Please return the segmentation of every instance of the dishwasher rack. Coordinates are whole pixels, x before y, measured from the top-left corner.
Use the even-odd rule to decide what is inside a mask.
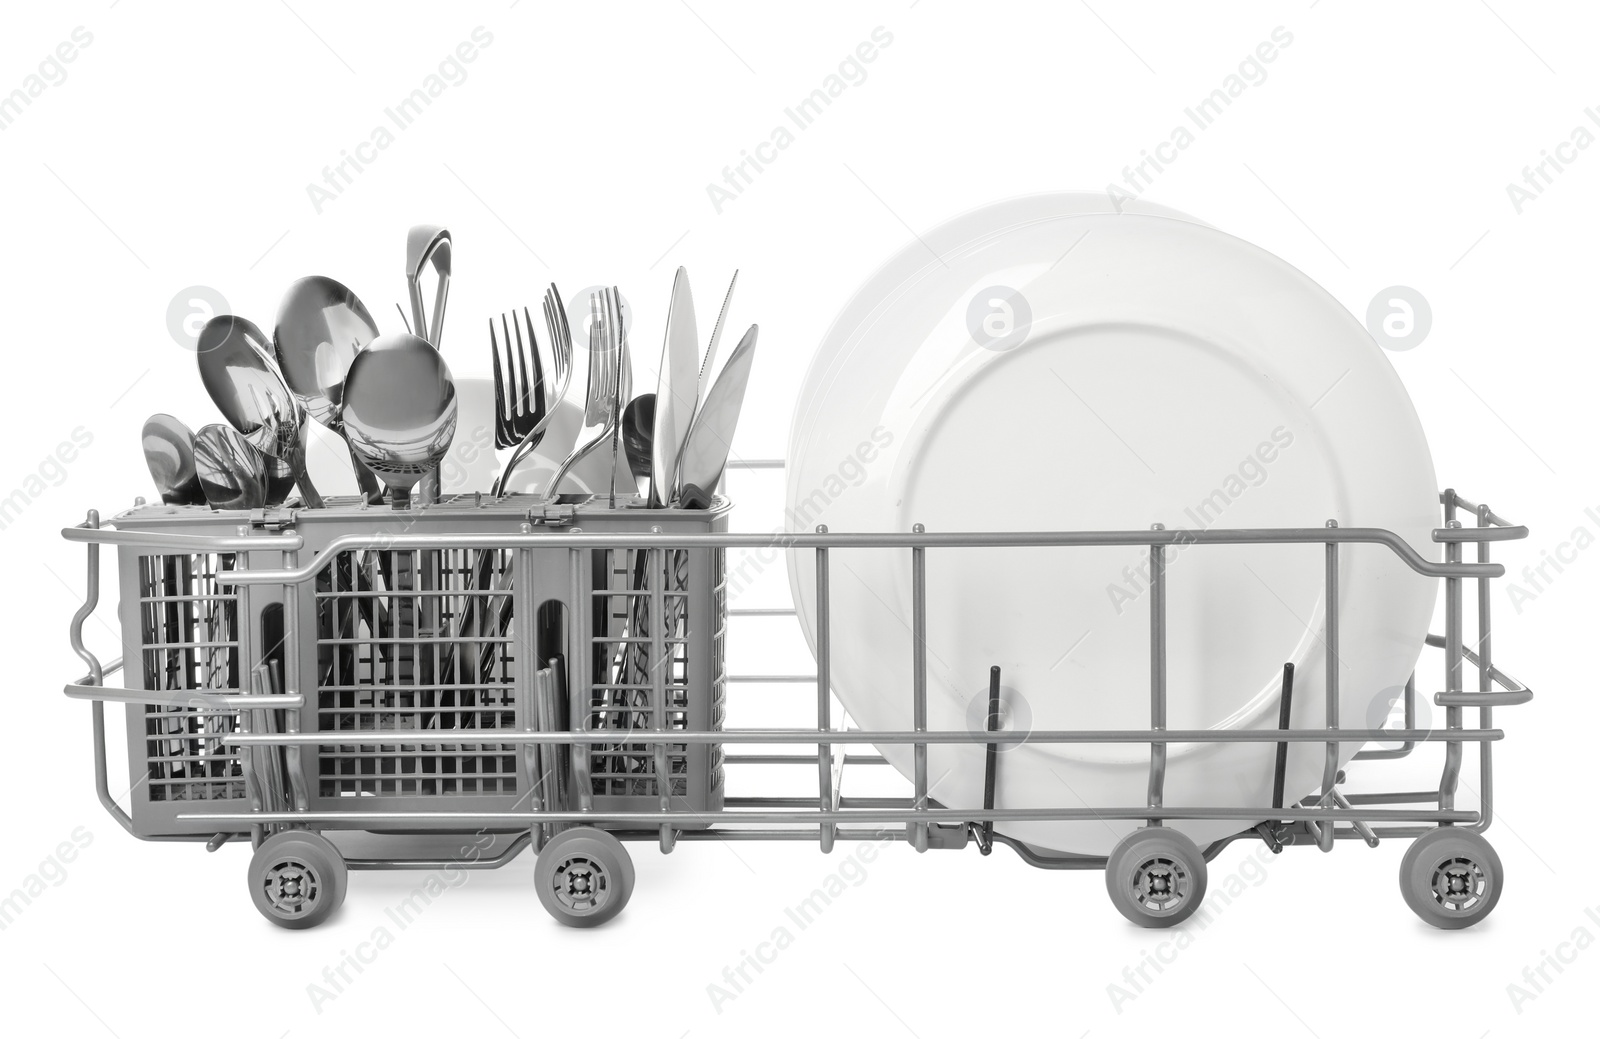
[[[1004,533],[727,533],[725,499],[705,513],[620,507],[577,496],[551,508],[469,495],[406,513],[330,501],[328,509],[223,514],[196,507],[139,507],[102,527],[95,513],[62,535],[87,546],[88,598],[72,620],[71,643],[90,671],[64,692],[92,703],[96,785],[102,805],[133,835],[150,840],[251,841],[250,896],[265,917],[287,928],[319,924],[343,902],[348,869],[494,869],[533,846],[536,892],[559,922],[589,927],[614,917],[630,899],[635,874],[623,841],[740,840],[814,841],[826,853],[840,840],[903,839],[920,851],[1005,844],[1035,867],[1104,870],[1112,904],[1139,926],[1170,927],[1202,908],[1208,861],[1237,838],[1260,838],[1276,853],[1287,846],[1411,840],[1400,871],[1403,899],[1423,920],[1446,929],[1470,926],[1493,910],[1505,881],[1499,858],[1482,835],[1493,819],[1493,708],[1527,702],[1533,694],[1492,662],[1491,583],[1505,568],[1489,558],[1492,543],[1527,537],[1527,530],[1447,489],[1441,495],[1443,561],[1429,560],[1388,529],[1341,527]],[[1126,806],[995,809],[1000,669],[992,668],[987,732],[927,729],[925,555],[979,546],[1068,550],[1080,546],[1138,546],[1150,551],[1150,727],[1130,730],[1031,731],[1029,742],[1148,745],[1148,801]],[[1323,642],[1338,646],[1340,549],[1353,543],[1384,546],[1417,574],[1444,579],[1444,633],[1426,641],[1443,652],[1443,728],[1416,727],[1416,677],[1405,686],[1403,727],[1354,728],[1340,722],[1335,651],[1327,654],[1326,728],[1290,728],[1293,664],[1284,669],[1277,730],[1167,729],[1167,547],[1268,543],[1321,548],[1325,563]],[[787,676],[815,686],[814,727],[725,729],[723,652],[729,617],[793,611],[728,609],[726,552],[766,549],[814,552],[817,588],[817,675]],[[829,555],[861,547],[909,552],[913,585],[911,730],[868,731],[835,725],[829,671]],[[1276,743],[1273,803],[1250,807],[1178,807],[1162,804],[1169,744]],[[1443,743],[1445,759],[1436,790],[1344,793],[1341,744],[1398,743],[1356,752],[1353,761],[1404,758],[1423,743]],[[1106,857],[1044,853],[995,830],[1008,821],[1097,819],[1142,822]],[[983,807],[947,808],[928,796],[927,747],[944,743],[986,746]],[[101,545],[119,548],[124,658],[103,665],[84,643],[81,630],[99,603]],[[911,745],[914,765],[908,797],[843,796],[844,768],[886,764],[870,746]],[[727,797],[724,771],[814,764],[816,784],[786,797]],[[110,793],[105,703],[128,704],[132,814]],[[1320,792],[1283,804],[1286,751],[1295,742],[1325,747]],[[323,832],[343,830],[389,835],[397,854],[347,858]],[[1163,821],[1205,819],[1237,823],[1237,832],[1202,849]],[[1467,745],[1479,746],[1478,810],[1456,806]],[[478,838],[449,858],[420,850],[439,833]],[[1476,638],[1464,637],[1466,583],[1476,583]],[[739,753],[750,746],[812,748],[809,752]],[[105,684],[121,668],[129,688]]]

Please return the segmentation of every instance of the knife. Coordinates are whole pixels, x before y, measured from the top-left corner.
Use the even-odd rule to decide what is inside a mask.
[[[727,313],[737,281],[739,271],[735,270],[713,329],[697,381],[696,414],[705,400],[710,381],[711,374]]]
[[[652,450],[652,472],[649,507],[664,507],[670,504],[676,481],[677,462],[687,439],[695,408],[698,389],[699,344],[692,297],[686,270],[680,266],[675,276],[658,379]]]
[[[752,364],[759,326],[752,325],[730,356],[696,417],[682,455],[679,504],[683,508],[705,508],[710,504],[724,471],[737,425]]]

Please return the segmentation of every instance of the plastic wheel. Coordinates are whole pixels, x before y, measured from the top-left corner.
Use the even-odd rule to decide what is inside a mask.
[[[1207,886],[1207,865],[1200,849],[1191,839],[1177,831],[1162,827],[1149,827],[1134,831],[1120,841],[1110,854],[1106,868],[1107,889],[1114,905],[1127,919],[1140,926],[1153,928],[1170,927],[1183,921],[1198,909]]]
[[[630,898],[635,878],[633,864],[623,845],[611,834],[595,828],[581,827],[562,831],[552,838],[539,853],[535,868],[535,880],[538,896],[545,909],[560,923],[574,927],[592,927],[604,923],[619,914]]]
[[[347,868],[340,854],[328,840],[313,832],[296,830],[280,832],[267,839],[254,853],[248,872],[251,898],[259,911],[276,925],[293,929],[309,928],[321,923],[343,903],[347,887]]]
[[[1439,827],[1416,839],[1403,856],[1400,868],[1401,892],[1408,906],[1427,923],[1444,929],[1459,929],[1473,925],[1488,915],[1497,903],[1503,884],[1503,867],[1492,846],[1480,834],[1454,827]]]

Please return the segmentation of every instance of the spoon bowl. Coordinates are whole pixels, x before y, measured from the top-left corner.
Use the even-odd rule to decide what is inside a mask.
[[[457,424],[458,406],[453,379],[447,364],[428,341],[412,334],[402,333],[377,337],[355,358],[346,381],[343,412],[346,434],[355,453],[390,488],[395,509],[408,506],[412,488],[422,477],[435,470],[448,451]]]
[[[168,414],[155,414],[148,419],[142,430],[142,444],[146,461],[163,503],[173,505],[204,505],[207,501],[196,471],[194,433],[180,420]]]
[[[217,510],[248,510],[266,507],[267,491],[262,455],[233,427],[220,424],[211,424],[202,428],[194,438],[194,461],[198,480],[208,504]]]
[[[254,323],[234,315],[218,315],[206,323],[198,338],[197,361],[205,388],[226,420],[255,450],[283,462],[293,474],[308,507],[321,507],[322,500],[304,474],[305,410],[286,382],[274,356],[273,346]]]
[[[273,335],[273,352],[284,379],[312,419],[337,432],[342,428],[340,413],[348,371],[357,354],[379,335],[378,328],[361,300],[343,284],[321,275],[297,279],[286,292],[279,308]]]
[[[310,418],[344,438],[342,411],[345,382],[354,359],[380,332],[361,300],[347,287],[332,278],[311,275],[293,282],[280,304],[273,334],[273,353],[285,381]],[[362,494],[371,503],[382,501],[378,480],[351,451],[352,466]]]
[[[234,315],[218,315],[206,323],[198,338],[197,358],[203,384],[225,419],[253,448],[276,457],[291,457],[299,443],[303,411],[273,359],[272,346],[256,324]]]

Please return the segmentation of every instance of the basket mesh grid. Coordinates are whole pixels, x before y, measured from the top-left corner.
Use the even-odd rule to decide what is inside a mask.
[[[138,560],[140,646],[144,688],[151,690],[191,690],[213,693],[239,692],[238,596],[234,590],[217,584],[217,573],[235,568],[233,554],[159,555],[141,555]],[[149,801],[222,800],[245,798],[246,791],[238,754],[221,741],[238,727],[235,711],[146,704],[143,722]]]
[[[712,551],[713,580],[713,622],[715,626],[712,639],[710,729],[722,730],[726,720],[727,677],[726,670],[727,596],[726,549],[719,548]],[[725,749],[721,743],[709,747],[708,767],[711,787],[718,790],[724,783]]]
[[[512,553],[501,550],[454,549],[418,551],[350,551],[338,553],[317,576],[318,732],[372,733],[368,740],[321,745],[318,757],[318,793],[322,797],[493,795],[514,794],[518,787],[516,747],[482,739],[462,740],[459,736],[514,729],[517,724],[513,645],[516,625],[510,588]]]
[[[659,670],[663,688],[667,730],[688,728],[688,645],[687,622],[689,555],[687,549],[666,550],[657,555],[659,573],[651,564],[652,553],[646,550],[594,550],[594,635],[591,640],[594,657],[588,729],[598,732],[654,729],[656,725],[654,684]],[[590,745],[590,774],[593,794],[619,796],[659,796],[654,745],[641,743],[611,742]],[[673,796],[687,796],[689,767],[686,744],[668,744],[667,762]],[[661,585],[665,621],[659,636],[664,651],[658,654],[652,614],[653,588]]]

